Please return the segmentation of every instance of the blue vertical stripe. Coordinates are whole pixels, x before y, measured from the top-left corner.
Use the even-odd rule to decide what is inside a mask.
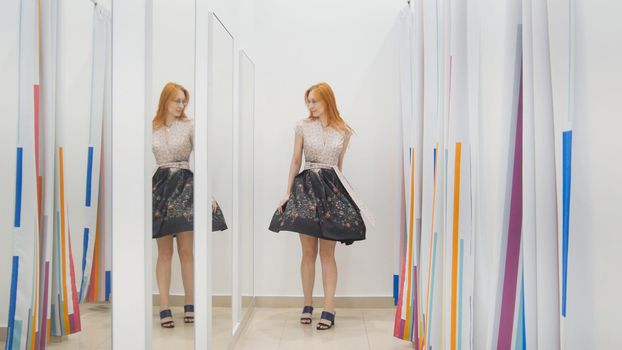
[[[13,339],[16,331],[15,326],[15,320],[16,298],[18,278],[19,262],[19,256],[13,256],[12,263],[11,285],[10,296],[9,309],[8,320],[7,337],[6,350],[12,350],[13,346]]]
[[[14,227],[21,227],[21,216],[22,194],[22,177],[23,171],[22,173],[23,161],[23,150],[22,146],[17,148],[16,171],[15,206]]]
[[[93,156],[93,147],[89,145],[88,152],[87,172],[86,187],[86,198],[85,203],[86,207],[90,207],[91,205],[91,196],[92,178]]]
[[[399,275],[395,274],[393,276],[393,293],[394,305],[397,305],[398,301],[399,279]]]
[[[525,318],[524,285],[524,267],[520,266],[523,270],[521,273],[521,286],[519,300],[518,316],[516,328],[515,347],[516,350],[526,350],[526,335]]]
[[[433,163],[434,175],[436,175],[436,170],[437,154],[437,149],[435,146],[433,154]]]
[[[570,193],[571,185],[572,131],[572,130],[563,132],[562,161],[562,169],[563,173],[562,178],[562,205],[563,209],[562,214],[562,316],[566,318],[567,294],[568,260],[569,236]]]
[[[85,272],[87,256],[88,251],[89,233],[89,228],[84,228],[83,242],[83,246],[82,267],[82,278],[80,290],[80,299],[82,302],[84,292],[87,287],[86,285],[85,287]]]
[[[111,271],[106,271],[105,276],[106,280],[105,289],[105,300],[108,301],[109,301],[110,294],[111,290]]]

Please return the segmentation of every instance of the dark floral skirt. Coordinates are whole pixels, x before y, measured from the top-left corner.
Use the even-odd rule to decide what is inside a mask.
[[[216,207],[215,211],[212,212],[212,231],[224,231],[228,229],[224,216],[220,207],[216,201]]]
[[[337,241],[349,245],[356,241],[365,239],[366,228],[359,209],[350,196],[340,181],[334,169],[322,169],[306,169],[295,177],[289,199],[282,208],[282,212],[278,209],[274,214],[269,227],[272,232],[287,231],[296,232],[323,239]]]
[[[168,235],[175,234],[187,231],[193,231],[193,174],[190,170],[175,168],[158,168],[152,179],[152,213],[153,217],[152,228],[152,238],[159,238]]]
[[[169,168],[158,168],[152,179],[152,238],[158,238],[179,233],[193,230],[193,174],[189,169]],[[227,229],[226,223],[220,207],[217,206],[216,211],[212,213],[212,231],[221,231]]]

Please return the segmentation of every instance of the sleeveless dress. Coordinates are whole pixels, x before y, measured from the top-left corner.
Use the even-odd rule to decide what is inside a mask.
[[[189,167],[189,158],[193,148],[194,124],[192,120],[183,121],[176,119],[171,124],[152,131],[152,148],[158,168],[152,178],[152,235],[154,239],[187,231],[193,231],[193,174]],[[212,230],[223,230],[227,228],[222,212],[218,206],[216,212],[212,214],[213,225]]]
[[[373,218],[364,205],[358,198],[337,166],[346,136],[346,134],[331,127],[324,129],[317,118],[299,121],[295,129],[296,134],[302,136],[305,165],[304,170],[295,177],[289,199],[285,204],[274,213],[269,228],[272,232],[287,231],[296,232],[323,239],[337,241],[348,245],[366,238],[366,226],[362,216],[373,222]]]

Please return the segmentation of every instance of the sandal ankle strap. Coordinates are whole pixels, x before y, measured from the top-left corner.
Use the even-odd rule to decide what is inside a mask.
[[[321,314],[321,319],[328,320],[326,321],[334,322],[335,314],[330,312],[324,311]]]
[[[161,311],[160,310],[159,316],[160,314],[160,319],[161,319],[169,317],[173,318],[172,317],[172,313],[170,309],[166,309]]]

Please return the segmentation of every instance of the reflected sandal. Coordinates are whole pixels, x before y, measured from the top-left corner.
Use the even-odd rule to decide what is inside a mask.
[[[184,305],[184,313],[193,313],[193,315],[192,316],[188,316],[184,315],[184,323],[194,323],[194,306],[192,305]]]
[[[321,318],[316,328],[318,330],[326,330],[331,328],[335,323],[335,313],[331,313],[329,312],[323,311],[321,315]]]
[[[303,309],[302,314],[300,319],[300,323],[303,324],[311,324],[312,322],[312,317],[313,307],[311,306],[304,306]]]
[[[167,309],[160,311],[160,315],[161,325],[163,328],[174,328],[174,322],[172,319],[172,313],[170,309]],[[163,321],[162,320],[166,318],[171,318],[171,320]]]

